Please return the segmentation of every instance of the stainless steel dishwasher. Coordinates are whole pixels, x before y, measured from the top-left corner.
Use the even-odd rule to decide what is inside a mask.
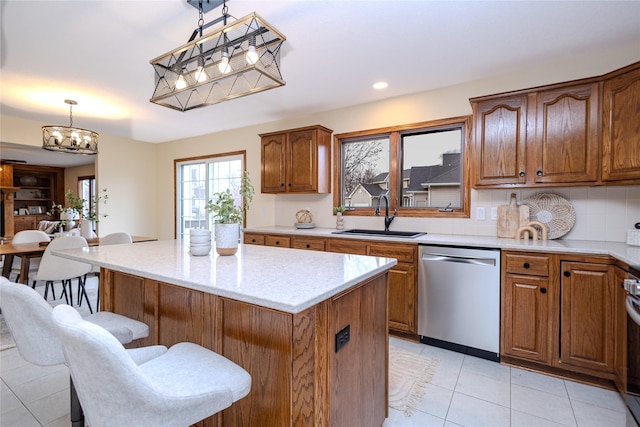
[[[418,332],[422,343],[433,345],[499,362],[500,300],[500,250],[425,245],[421,245],[419,253],[418,324]]]

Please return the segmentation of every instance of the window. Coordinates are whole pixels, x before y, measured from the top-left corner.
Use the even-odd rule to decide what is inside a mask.
[[[184,239],[190,228],[204,228],[212,230],[214,221],[212,216],[208,215],[204,207],[208,200],[212,198],[214,193],[222,192],[229,188],[232,193],[237,195],[245,165],[246,152],[240,152],[188,159],[181,159],[175,160],[176,172],[176,234],[178,238]]]
[[[86,176],[84,177],[78,177],[78,196],[86,201],[83,208],[82,217],[86,218],[95,213],[90,210],[97,208],[89,201],[92,201],[96,195],[96,181],[95,176]]]
[[[469,217],[469,173],[467,148],[468,150],[471,118],[467,116],[402,126],[336,135],[334,139],[334,163],[340,167],[335,169],[334,184],[334,206],[343,205],[347,207],[347,214],[373,215],[382,195],[388,198],[391,210],[397,209],[397,216],[432,217]]]

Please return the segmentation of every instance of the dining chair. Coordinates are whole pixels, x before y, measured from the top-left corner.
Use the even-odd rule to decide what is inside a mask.
[[[133,243],[132,237],[129,233],[125,232],[115,232],[106,235],[100,239],[100,246],[108,245],[123,244],[129,244]],[[93,266],[91,272],[95,274],[98,278],[98,290],[96,306],[96,311],[100,311],[100,289],[100,266]],[[81,300],[81,296],[78,296],[78,300]]]
[[[62,343],[66,360],[88,423],[93,427],[123,426],[150,427],[154,426],[173,427],[187,427],[228,407],[249,393],[251,386],[251,376],[241,367],[223,356],[193,343],[184,342],[175,344],[163,354],[144,363],[136,364],[120,343],[104,329],[83,319],[71,306],[59,305],[53,309],[52,317]]]
[[[71,260],[53,255],[52,251],[67,249],[87,247],[87,240],[80,236],[63,236],[53,239],[49,244],[43,253],[39,268],[35,277],[36,281],[45,281],[44,299],[47,300],[49,288],[51,288],[54,300],[55,296],[54,283],[58,281],[62,282],[63,289],[62,292],[67,302],[73,305],[72,288],[71,290],[72,279],[76,278],[78,282],[78,295],[83,295],[89,307],[90,312],[93,313],[86,291],[84,291],[85,277],[91,270],[92,266],[89,264]],[[69,288],[69,292],[67,294],[67,284]]]
[[[51,366],[64,364],[65,360],[62,345],[52,319],[52,308],[40,295],[37,291],[25,285],[11,282],[4,277],[0,277],[0,309],[9,330],[16,344],[17,350],[25,361],[40,366]],[[111,334],[120,343],[125,344],[148,336],[149,328],[145,323],[117,314],[109,312],[101,312],[87,316],[86,320],[101,326]],[[138,363],[143,363],[166,352],[166,346],[152,346],[127,350],[131,357]],[[84,427],[82,413],[72,381],[71,386],[71,419],[76,426]]]
[[[11,244],[35,243],[46,242],[50,242],[51,238],[44,232],[40,230],[21,230],[15,234],[11,240]],[[12,264],[11,273],[16,275],[15,281],[18,282],[20,279],[20,274],[22,262],[22,257],[15,256]],[[38,271],[40,261],[40,257],[33,257],[30,259],[29,272],[29,278]],[[31,287],[35,287],[35,282],[33,282]],[[25,282],[28,283],[28,278]]]

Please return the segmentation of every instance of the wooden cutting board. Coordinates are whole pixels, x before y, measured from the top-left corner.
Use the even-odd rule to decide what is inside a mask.
[[[528,224],[530,217],[529,206],[525,205],[518,205],[516,201],[516,194],[512,193],[510,197],[510,201],[508,205],[502,205],[498,206],[497,237],[514,238],[516,237],[516,233],[519,228]]]

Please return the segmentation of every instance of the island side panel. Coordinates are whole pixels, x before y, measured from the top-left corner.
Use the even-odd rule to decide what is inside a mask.
[[[384,274],[361,284],[333,298],[331,302],[330,313],[331,320],[330,335],[332,339],[345,328],[349,327],[349,340],[336,352],[337,344],[333,343],[331,363],[331,426],[382,426],[387,414],[388,392],[388,311],[387,307],[388,285],[388,274]]]
[[[249,426],[281,427],[291,425],[291,413],[292,351],[291,347],[292,333],[292,315],[255,306],[232,300],[223,299],[222,349],[225,356],[248,371],[252,379],[251,391],[247,397],[236,402],[222,413],[222,425],[226,427]]]

